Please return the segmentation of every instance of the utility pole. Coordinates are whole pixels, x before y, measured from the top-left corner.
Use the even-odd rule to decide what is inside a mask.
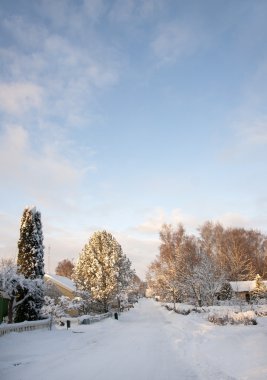
[[[48,272],[50,275],[50,252],[51,248],[49,244],[48,249],[48,262],[47,260],[48,266]]]

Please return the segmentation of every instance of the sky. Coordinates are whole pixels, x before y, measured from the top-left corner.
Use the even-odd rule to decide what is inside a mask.
[[[147,266],[158,254],[159,232],[163,223],[183,224],[189,233],[196,233],[199,226],[208,220],[221,223],[225,226],[251,228],[267,233],[267,106],[267,2],[263,0],[204,0],[200,1],[142,0],[0,0],[0,257],[16,257],[20,220],[25,206],[35,205],[42,215],[46,271],[53,272],[57,263],[66,258],[76,260],[93,232],[106,229],[113,234],[131,260],[139,276],[144,279]]]

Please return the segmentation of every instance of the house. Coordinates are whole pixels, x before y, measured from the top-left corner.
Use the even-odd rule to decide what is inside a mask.
[[[68,297],[71,299],[75,298],[76,287],[72,280],[66,277],[61,276],[53,274],[45,274],[44,276],[44,280],[53,284],[60,294]]]
[[[4,292],[0,292],[0,325],[2,322],[4,317],[5,318],[8,314],[8,305],[9,297]]]
[[[231,281],[230,284],[231,287],[233,292],[239,299],[249,302],[251,297],[251,293],[255,290],[256,286],[256,281],[254,280],[252,281]],[[266,287],[267,289],[267,281],[262,281],[263,283]]]

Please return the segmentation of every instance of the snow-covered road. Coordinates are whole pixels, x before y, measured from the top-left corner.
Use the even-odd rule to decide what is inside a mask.
[[[213,379],[219,380],[230,379],[253,379],[258,380],[267,378],[266,354],[265,350],[267,327],[266,321],[258,326],[214,326],[204,320],[202,315],[181,316],[167,310],[154,301],[143,299],[134,309],[121,315],[118,321],[110,319],[88,326],[74,326],[68,331],[64,329],[51,331],[42,330],[24,333],[13,333],[0,338],[0,380],[7,380],[74,380],[102,380],[107,379],[124,380]]]

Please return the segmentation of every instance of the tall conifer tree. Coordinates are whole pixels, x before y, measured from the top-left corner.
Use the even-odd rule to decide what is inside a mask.
[[[43,303],[43,299],[42,282],[44,274],[44,262],[43,255],[44,257],[43,235],[42,230],[41,215],[39,211],[37,211],[35,207],[25,207],[21,221],[20,232],[20,237],[18,243],[18,256],[17,263],[19,272],[27,278],[36,282],[35,290],[31,296],[23,303],[21,305],[17,311],[17,315],[16,320],[17,322],[25,320],[34,320],[38,319],[40,310]]]
[[[44,262],[43,258],[44,254],[43,238],[41,218],[41,214],[38,210],[37,212],[35,207],[28,207],[24,209],[23,215],[21,220],[20,233],[20,238],[18,242],[18,258],[17,262],[20,272],[27,278],[35,279],[38,278],[43,278],[44,274]]]

